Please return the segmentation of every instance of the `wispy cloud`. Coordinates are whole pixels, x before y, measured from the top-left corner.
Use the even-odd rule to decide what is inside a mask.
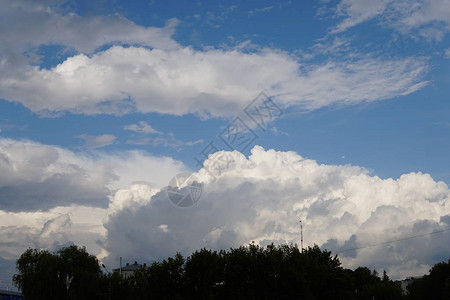
[[[172,135],[165,135],[167,136],[151,137],[143,137],[139,138],[131,139],[126,142],[127,144],[140,145],[151,145],[154,147],[158,147],[160,146],[173,148],[177,150],[177,151],[181,151],[185,146],[193,146],[204,142],[200,139],[193,141],[182,141],[177,139]]]
[[[331,33],[337,33],[342,32],[361,23],[377,18],[379,22],[387,25],[404,34],[410,34],[415,31],[419,36],[428,40],[435,40],[440,41],[450,30],[450,4],[448,0],[402,0],[398,1],[390,0],[373,1],[369,0],[341,0],[336,7],[336,15],[344,19],[332,29]]]
[[[201,139],[193,141],[183,141],[176,139],[173,133],[166,134],[151,127],[146,121],[141,121],[137,124],[131,124],[124,126],[124,130],[132,131],[138,134],[132,136],[134,137],[126,141],[127,144],[138,145],[151,145],[154,147],[158,147],[160,146],[173,148],[180,152],[185,146],[191,146],[204,142]],[[147,135],[154,135],[157,134],[157,137],[150,137]]]
[[[257,8],[249,11],[249,15],[252,16],[257,14],[264,13],[271,11],[274,7],[272,4],[271,6],[267,6],[262,8]]]
[[[450,59],[450,48],[448,48],[444,51],[444,55],[445,57]]]
[[[89,148],[99,148],[107,146],[112,144],[116,141],[116,137],[114,135],[106,134],[97,136],[93,136],[85,134],[83,134],[76,137],[85,141],[84,147]]]
[[[289,134],[288,133],[278,129],[277,127],[273,126],[269,129],[275,136],[283,135],[285,136],[289,136]]]
[[[25,130],[27,127],[27,125],[21,125],[13,124],[10,120],[6,119],[0,119],[0,132],[4,131],[3,132],[11,130]]]
[[[159,131],[150,126],[147,122],[143,121],[141,121],[137,124],[132,124],[126,125],[124,126],[124,130],[132,131],[137,133],[150,134],[161,134],[163,133]]]
[[[103,113],[121,115],[132,112],[169,114],[176,115],[194,114],[203,118],[235,116],[259,91],[264,90],[281,104],[289,107],[313,109],[335,104],[349,104],[393,98],[413,92],[423,87],[427,83],[423,78],[427,71],[427,60],[414,57],[394,59],[352,53],[350,57],[333,57],[321,62],[302,64],[297,56],[280,49],[268,48],[250,44],[220,49],[212,48],[196,49],[179,45],[172,37],[177,22],[173,19],[163,28],[141,27],[121,16],[96,19],[74,15],[60,15],[55,12],[45,13],[32,5],[26,8],[27,20],[38,22],[39,26],[28,23],[27,32],[15,32],[25,26],[15,26],[16,19],[24,19],[24,11],[5,5],[7,9],[0,14],[16,16],[1,19],[3,31],[2,43],[9,52],[13,51],[16,56],[6,56],[4,64],[0,64],[0,98],[21,103],[32,111],[43,114],[69,112],[89,115]],[[66,59],[56,66],[48,69],[35,67],[18,49],[32,53],[37,46],[56,44],[78,50],[76,54]],[[357,0],[347,0],[340,10],[344,16],[363,13]],[[345,51],[346,39],[335,39],[331,45],[317,45],[317,51]],[[130,130],[152,130],[142,123],[129,126]],[[101,45],[116,45],[101,51],[96,51]],[[378,12],[378,8],[369,6],[368,11]],[[120,44],[133,44],[135,47],[124,47]],[[236,7],[229,7],[226,11],[231,13]],[[57,32],[52,24],[59,24]]]
[[[223,23],[230,17],[230,15],[234,13],[238,7],[237,5],[232,5],[225,7],[226,6],[221,6],[221,8],[219,12],[209,11],[205,13],[204,18],[206,22],[208,25],[213,27],[218,28],[222,27]]]
[[[125,47],[116,46],[89,57],[82,54],[71,57],[56,67],[48,70],[34,68],[26,71],[26,79],[0,78],[0,97],[18,100],[33,111],[69,111],[87,114],[107,113],[120,115],[128,111],[153,112],[176,115],[195,114],[205,117],[228,117],[236,114],[260,91],[265,89],[270,96],[275,96],[278,102],[287,106],[317,108],[337,103],[355,103],[392,98],[410,93],[424,86],[426,82],[422,79],[427,72],[427,61],[419,58],[381,59],[354,55],[350,58],[331,59],[324,63],[317,63],[303,66],[288,53],[264,48],[248,53],[240,49],[199,51],[188,48],[168,52],[151,50],[140,47]],[[150,67],[148,61],[154,62]]]

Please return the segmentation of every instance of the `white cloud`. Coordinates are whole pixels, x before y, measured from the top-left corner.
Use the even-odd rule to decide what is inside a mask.
[[[406,174],[397,179],[381,179],[358,167],[321,165],[290,152],[265,151],[256,146],[248,159],[234,152],[235,163],[214,183],[202,169],[197,175],[205,181],[204,196],[194,207],[182,210],[172,206],[161,189],[173,175],[186,170],[182,163],[166,157],[154,157],[138,150],[108,154],[94,151],[88,155],[33,142],[0,139],[0,257],[13,259],[29,246],[50,248],[72,242],[88,245],[97,255],[104,256],[110,251],[110,261],[119,255],[149,259],[166,257],[178,251],[185,253],[201,247],[226,248],[254,240],[262,244],[272,241],[299,242],[298,218],[304,220],[306,244],[316,243],[335,247],[358,246],[427,232],[449,226],[449,189],[443,182],[435,182],[428,174],[415,173]],[[180,115],[191,113],[215,117],[235,115],[264,88],[280,105],[313,109],[332,104],[350,104],[391,98],[412,93],[428,83],[422,79],[427,70],[427,62],[421,58],[389,59],[355,56],[350,59],[330,60],[325,63],[304,65],[295,56],[277,49],[236,47],[237,48],[197,50],[179,45],[171,38],[176,21],[170,21],[165,28],[148,28],[136,25],[122,16],[84,17],[31,1],[1,1],[0,8],[0,33],[0,98],[20,102],[33,111],[43,113],[73,112],[87,114],[105,113],[152,112]],[[397,277],[421,270],[433,263],[432,257],[440,257],[449,241],[449,235],[426,236],[419,246],[413,240],[384,247],[374,247],[343,255],[346,266],[383,265]],[[76,53],[51,69],[30,66],[30,60],[22,54],[42,45],[54,44],[70,47]],[[363,2],[345,1],[340,11],[347,19],[341,25],[343,30],[378,15],[387,6],[374,4],[364,11]],[[439,10],[419,8],[399,19],[406,28],[414,28],[439,20],[449,24]],[[161,136],[143,141],[168,146],[193,145],[202,141],[180,142],[174,138]],[[97,137],[84,135],[87,145],[94,148],[114,141],[114,136],[105,135]],[[143,134],[157,133],[144,121],[127,129]],[[333,43],[335,51],[346,47],[346,41],[337,39]],[[103,51],[96,51],[99,47],[112,44],[136,46],[115,46]]]
[[[139,124],[131,124],[124,126],[124,130],[127,130],[139,133],[148,134],[161,134],[163,133],[159,131],[150,126],[147,122],[143,121],[140,121]]]
[[[350,39],[337,36],[333,36],[333,38],[329,40],[325,37],[318,40],[316,44],[311,47],[312,53],[308,53],[301,51],[301,55],[303,59],[307,60],[313,58],[317,55],[341,55],[346,53],[351,52],[350,43]]]
[[[103,259],[107,254],[104,248],[106,233],[103,221],[107,220],[108,215],[146,202],[176,174],[187,171],[182,163],[166,157],[154,157],[140,151],[128,151],[109,154],[91,150],[89,154],[72,152],[62,148],[29,141],[22,141],[0,138],[0,263],[7,267],[0,269],[0,278],[9,278],[13,273],[14,260],[29,247],[55,250],[73,243],[86,246],[89,252]],[[145,199],[138,203],[134,200],[139,196]]]
[[[69,206],[65,207],[56,207],[47,211],[19,212],[10,212],[0,211],[1,220],[0,225],[2,229],[0,235],[0,257],[7,259],[15,259],[24,251],[30,247],[52,249],[57,249],[58,246],[67,244],[71,242],[87,246],[94,254],[99,255],[103,249],[96,243],[104,239],[106,231],[103,226],[102,221],[105,215],[106,209],[86,206]]]
[[[408,29],[410,29],[438,22],[441,22],[445,25],[442,29],[446,31],[450,30],[450,0],[426,0],[424,1],[410,1],[403,4],[405,5],[398,5],[399,10],[404,10],[399,13],[404,13],[399,21],[400,25],[404,26]]]
[[[162,146],[165,147],[170,147],[180,151],[186,146],[193,146],[203,142],[202,138],[194,141],[183,141],[176,139],[172,133],[165,134],[151,127],[148,123],[144,121],[140,121],[139,124],[131,124],[124,126],[124,129],[130,131],[137,133],[137,135],[132,135],[134,136],[125,143],[135,145],[148,145],[150,144],[154,147]],[[149,134],[156,134],[161,135],[156,137],[148,137]]]
[[[181,162],[168,157],[160,156],[153,156],[146,153],[147,152],[132,150],[134,151],[119,152],[112,154],[108,154],[100,153],[95,160],[96,164],[112,170],[116,174],[118,178],[107,185],[111,190],[115,190],[129,186],[134,183],[139,182],[144,182],[155,188],[161,188],[165,186],[175,174],[188,171],[186,166]]]
[[[185,145],[189,146],[193,146],[204,142],[203,141],[202,139],[197,139],[199,140],[185,142]]]
[[[116,138],[115,136],[107,134],[96,136],[94,136],[83,134],[76,137],[84,140],[85,144],[84,147],[89,148],[99,148],[107,146],[112,144],[115,142]]]
[[[450,0],[403,0],[399,1],[387,0],[376,1],[364,0],[342,0],[336,7],[338,16],[344,17],[344,20],[339,23],[333,30],[334,33],[341,32],[366,21],[376,18],[380,18],[382,22],[405,34],[409,34],[415,30],[423,37],[430,40],[442,40],[444,36],[450,29]]]
[[[193,207],[182,209],[175,207],[167,198],[166,191],[162,189],[173,175],[185,171],[182,165],[168,158],[154,158],[137,151],[121,153],[116,156],[99,152],[94,155],[76,154],[60,148],[29,142],[21,142],[1,139],[1,174],[8,174],[0,178],[0,193],[4,193],[5,187],[15,190],[7,196],[2,194],[2,206],[0,213],[0,258],[13,259],[30,246],[51,249],[72,243],[88,246],[88,250],[114,266],[118,256],[148,261],[168,257],[178,251],[187,254],[201,247],[226,249],[253,241],[264,245],[270,242],[299,242],[299,219],[304,223],[304,237],[306,245],[318,244],[332,250],[338,250],[369,245],[416,235],[425,235],[420,238],[342,253],[340,257],[346,267],[366,266],[386,269],[394,278],[421,274],[445,255],[450,238],[449,232],[432,235],[426,233],[450,227],[450,191],[446,183],[434,181],[429,174],[415,173],[405,174],[397,179],[382,179],[359,167],[346,165],[322,165],[312,160],[303,158],[294,152],[277,152],[256,146],[248,158],[237,152],[228,152],[235,160],[215,180],[203,169],[195,174],[204,184],[202,197]],[[70,197],[74,185],[61,180],[59,187],[69,199],[45,203],[59,197],[50,190],[48,198],[35,198],[39,205],[23,204],[24,182],[35,182],[34,186],[41,186],[45,179],[57,176],[63,178],[65,173],[72,173],[73,180],[95,183],[108,201],[108,207]],[[88,194],[85,182],[76,186],[77,194]],[[210,162],[225,152],[219,152],[209,157]],[[27,205],[27,211],[23,211],[22,205]]]
[[[347,105],[356,104],[364,101],[369,102],[411,94],[429,84],[421,79],[428,69],[426,62],[420,58],[410,58],[395,60],[386,60],[367,58],[362,58],[358,60],[338,62],[330,61],[324,64],[309,68],[305,75],[292,81],[285,81],[281,85],[286,92],[279,98],[293,106],[297,105],[307,109],[314,109],[333,104],[342,104]]]
[[[61,247],[73,244],[86,246],[88,252],[98,256],[100,259],[105,256],[102,244],[103,244],[106,234],[106,230],[103,226],[102,221],[106,213],[104,208],[100,208],[84,206],[74,206],[70,207],[57,207],[47,211],[19,212],[7,212],[0,210],[0,263],[2,267],[0,270],[0,278],[7,280],[12,288],[11,281],[12,275],[16,272],[15,267],[15,260],[28,248],[47,249],[51,251],[57,250]]]
[[[53,219],[47,221],[44,225],[42,229],[40,235],[39,233],[40,238],[47,238],[54,235],[54,234],[62,228],[66,227],[70,227],[71,223],[71,219],[69,215],[68,214],[64,214]]]
[[[346,30],[349,28],[371,19],[383,13],[388,5],[392,0],[371,1],[369,0],[342,0],[337,7],[337,11],[338,15],[347,17],[335,28],[334,32],[341,32]]]
[[[57,206],[83,205],[98,207],[106,207],[108,203],[108,196],[115,190],[122,187],[126,187],[136,181],[146,181],[157,187],[165,186],[174,174],[185,171],[183,164],[166,157],[154,157],[139,151],[127,151],[114,154],[107,154],[100,152],[92,152],[88,155],[81,153],[77,154],[62,148],[50,146],[28,141],[19,141],[8,139],[0,139],[0,200],[0,210],[13,211],[24,211],[47,210]]]
[[[115,43],[126,44],[137,44],[165,49],[175,48],[179,46],[171,37],[178,21],[174,19],[168,21],[166,27],[160,28],[139,26],[122,16],[117,14],[106,16],[88,16],[84,17],[72,12],[64,12],[60,5],[49,5],[40,1],[12,0],[5,0],[0,2],[0,28],[4,28],[0,32],[1,43],[11,49],[24,49],[24,47],[37,47],[43,45],[63,45],[80,52],[92,53],[101,46]]]
[[[319,244],[325,246],[332,251],[384,242],[414,235],[426,234],[432,231],[448,227],[450,211],[450,191],[446,183],[434,181],[429,174],[415,173],[405,174],[397,179],[383,179],[369,174],[364,168],[349,166],[321,165],[312,160],[305,159],[293,152],[278,152],[255,147],[248,159],[238,152],[231,153],[235,162],[214,181],[203,168],[195,175],[205,183],[202,197],[192,208],[180,209],[171,204],[164,191],[157,193],[149,200],[143,191],[136,193],[125,189],[114,197],[120,202],[124,197],[134,204],[128,209],[116,211],[104,224],[108,231],[105,247],[110,254],[109,261],[115,261],[119,255],[132,259],[147,260],[160,259],[180,251],[185,254],[202,247],[220,248],[225,249],[254,241],[263,245],[271,242],[300,242],[299,218],[303,221],[305,245]],[[341,253],[340,257],[346,267],[356,267],[362,265],[386,269],[393,278],[421,274],[439,259],[446,259],[446,246],[450,241],[449,232],[390,244]],[[149,193],[155,193],[150,187],[139,186]],[[221,153],[217,153],[208,159],[212,160]]]
[[[154,147],[159,147],[159,146],[172,148],[180,152],[185,146],[189,146],[188,147],[203,143],[203,139],[199,139],[194,141],[183,141],[176,139],[173,135],[169,134],[165,136],[153,137],[142,137],[129,139],[126,143],[132,145],[151,145]]]
[[[148,138],[144,138],[136,140],[130,140],[126,143],[133,144],[141,145],[150,144],[154,146],[152,147],[156,147],[160,146],[173,148],[177,150],[177,151],[181,151],[185,146],[192,146],[203,143],[203,139],[199,139],[194,141],[187,141],[187,142],[179,140],[174,137],[169,135],[170,136],[162,137]]]
[[[5,1],[0,4],[0,27],[5,29],[0,32],[0,98],[21,103],[33,111],[43,114],[56,114],[67,111],[75,113],[92,114],[106,113],[119,115],[131,112],[170,114],[174,115],[195,114],[205,117],[229,117],[235,115],[263,89],[283,105],[313,109],[336,103],[348,104],[392,98],[411,93],[423,87],[426,83],[423,78],[427,70],[427,62],[420,58],[386,59],[360,56],[353,54],[349,57],[333,58],[326,62],[306,65],[302,64],[296,56],[278,49],[264,48],[247,43],[232,48],[199,50],[179,45],[172,37],[177,21],[171,20],[164,28],[142,27],[119,15],[100,17],[84,17],[67,12],[59,6],[23,1]],[[48,69],[38,67],[30,62],[38,60],[36,49],[43,45],[58,45],[72,49],[75,53],[56,66]],[[364,5],[349,1],[340,5],[342,14],[360,14]],[[347,48],[345,40],[334,39],[333,52]],[[382,8],[375,7],[367,11],[377,11]],[[107,49],[100,51],[101,46]]]
[[[105,51],[99,52],[89,57],[83,54],[73,56],[52,69],[29,68],[20,78],[0,78],[1,98],[14,99],[36,112],[48,111],[55,112],[68,111],[87,114],[104,113],[121,114],[136,110],[143,113],[153,112],[177,115],[193,113],[205,116],[221,117],[235,115],[261,91],[265,90],[283,105],[313,109],[336,103],[349,104],[391,98],[411,93],[423,87],[427,83],[421,79],[427,71],[427,62],[419,58],[388,60],[363,57],[345,61],[330,61],[324,64],[304,66],[287,53],[270,49],[262,49],[254,53],[246,53],[240,50],[215,50],[199,51],[188,48],[167,51],[134,47],[127,48],[116,46]]]
[[[72,153],[59,148],[31,142],[24,142],[6,139],[0,139],[0,192],[1,196],[0,209],[16,211],[25,210],[47,209],[59,205],[69,205],[70,203],[87,204],[94,206],[107,206],[107,200],[105,186],[109,181],[113,180],[114,176],[111,171],[76,157]]]
[[[117,190],[113,197],[111,197],[111,202],[109,206],[109,213],[113,214],[125,208],[130,209],[134,209],[143,205],[147,204],[156,193],[160,190],[156,189],[145,183],[135,183],[129,187]]]

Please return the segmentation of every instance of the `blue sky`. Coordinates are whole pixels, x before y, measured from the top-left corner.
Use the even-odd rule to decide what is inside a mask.
[[[203,181],[210,190],[203,203],[218,203],[224,194],[233,195],[258,178],[263,181],[258,168],[276,174],[281,167],[276,161],[291,161],[293,169],[314,172],[279,176],[289,182],[304,175],[316,177],[317,195],[302,186],[295,192],[280,188],[281,198],[293,194],[279,210],[287,214],[290,209],[308,219],[304,224],[317,227],[316,208],[325,203],[331,215],[332,200],[351,195],[353,184],[361,186],[357,198],[368,207],[366,212],[347,210],[337,212],[317,228],[318,245],[346,245],[355,238],[337,233],[326,237],[330,225],[345,221],[346,211],[360,227],[371,223],[370,218],[388,207],[413,212],[416,217],[399,213],[390,215],[391,227],[381,230],[395,232],[394,236],[379,235],[380,241],[445,228],[449,212],[450,150],[450,4],[448,0],[371,1],[367,0],[314,1],[27,1],[0,0],[0,153],[5,160],[0,170],[9,177],[0,177],[0,208],[3,215],[22,220],[22,229],[5,221],[1,225],[21,233],[8,245],[0,243],[0,257],[9,263],[29,246],[52,248],[70,243],[83,243],[100,258],[113,265],[128,231],[120,235],[111,233],[127,216],[123,209],[129,207],[150,209],[149,215],[157,214],[148,206],[160,198],[161,190],[178,171],[196,172],[201,179],[204,171],[194,160],[239,115],[259,137],[235,158],[243,169],[224,181],[229,192],[221,190],[217,181]],[[243,234],[234,226],[247,217],[237,213],[222,223],[205,222],[206,232],[191,234],[179,230],[172,238],[186,235],[199,242],[195,244],[168,242],[159,248],[128,249],[128,258],[148,260],[162,257],[178,247],[187,253],[198,246],[226,247],[256,239],[263,245],[267,240],[297,242],[295,229],[267,232],[254,228],[255,235]],[[394,276],[400,277],[425,271],[435,257],[445,258],[445,252],[429,253],[422,260],[382,261],[383,252],[347,258],[347,266],[366,264],[389,269]],[[263,91],[282,111],[282,115],[271,120],[263,131],[245,117],[244,110]],[[415,209],[403,203],[402,190],[413,186],[419,190],[404,195],[418,194]],[[181,221],[160,220],[150,228],[190,227]],[[198,215],[214,215],[214,208],[199,206]],[[88,224],[92,230],[92,238],[81,238],[80,233]],[[271,205],[265,206],[254,204],[256,217]],[[419,208],[430,203],[441,205],[428,211]],[[89,207],[96,211],[93,217],[81,216]],[[242,170],[255,163],[254,175]],[[225,239],[225,232],[234,232],[236,239]],[[248,194],[258,198],[257,187]],[[369,232],[350,231],[358,237]],[[359,239],[357,246],[364,246],[364,238]],[[318,190],[334,192],[323,196]],[[364,181],[353,180],[357,173]],[[221,144],[219,150],[230,150]]]
[[[402,34],[403,29],[390,26],[391,20],[383,20],[383,15],[373,18],[339,33],[330,34],[346,18],[335,14],[336,3],[307,2],[300,5],[292,2],[214,2],[148,2],[142,1],[120,3],[104,1],[65,3],[61,9],[64,14],[72,10],[82,16],[120,14],[141,26],[163,26],[170,19],[178,19],[172,38],[182,46],[197,49],[232,49],[243,43],[252,44],[247,51],[252,52],[264,47],[288,53],[305,69],[312,68],[334,61],[350,64],[354,57],[368,57],[382,61],[409,59],[424,59],[426,68],[416,80],[427,83],[419,90],[403,96],[399,90],[380,102],[366,103],[364,97],[356,100],[357,104],[347,105],[333,104],[308,112],[285,105],[283,118],[272,125],[286,135],[270,132],[259,139],[257,143],[265,147],[296,151],[306,157],[330,164],[351,164],[365,166],[381,177],[397,177],[405,172],[420,171],[432,174],[435,179],[449,182],[450,175],[447,167],[450,163],[446,150],[449,149],[449,80],[448,37],[444,32],[439,39],[419,34],[420,26]],[[88,116],[61,109],[49,112],[59,116],[48,117],[38,111],[31,111],[12,98],[1,101],[0,117],[3,136],[31,140],[64,147],[77,151],[83,151],[83,140],[77,137],[84,134],[94,136],[109,134],[116,137],[113,144],[105,146],[105,151],[137,148],[158,155],[168,154],[194,168],[195,162],[192,158],[226,125],[233,113],[205,120],[190,114],[178,115],[153,113],[131,113],[121,116],[98,113]],[[134,133],[123,130],[123,126],[144,121],[161,132],[173,134],[172,143],[204,141],[193,146],[173,146],[133,145],[127,144]],[[78,52],[55,42],[48,42],[29,50],[41,56],[40,62],[33,64],[45,69],[54,67]],[[338,41],[344,43],[339,49],[320,49]],[[93,51],[101,51],[112,45],[104,45]],[[269,69],[265,69],[273,78],[278,76]],[[252,95],[257,96],[260,90],[255,89]]]

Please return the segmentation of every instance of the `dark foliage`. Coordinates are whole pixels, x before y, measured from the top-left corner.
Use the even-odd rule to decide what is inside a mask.
[[[437,264],[430,269],[430,274],[418,279],[413,280],[413,282],[407,287],[408,291],[408,299],[450,299],[450,259],[447,263],[443,262]]]
[[[272,244],[265,248],[253,245],[218,252],[206,249],[201,249],[185,259],[179,254],[160,262],[155,262],[147,268],[137,271],[130,278],[123,278],[117,273],[102,275],[97,259],[89,254],[83,249],[75,246],[62,249],[55,253],[29,249],[23,253],[17,262],[18,274],[13,278],[27,299],[198,299],[374,299],[401,299],[400,289],[384,274],[382,279],[366,268],[359,268],[354,271],[342,268],[339,259],[327,251],[323,251],[317,246],[307,248],[302,251],[297,246],[285,245],[276,246]]]
[[[26,250],[17,261],[17,269],[19,273],[12,278],[19,289],[21,289],[25,298],[29,300],[50,299],[97,299],[100,295],[100,283],[102,276],[97,258],[87,253],[85,248],[79,248],[76,246],[71,246],[52,253],[44,250],[30,249]]]

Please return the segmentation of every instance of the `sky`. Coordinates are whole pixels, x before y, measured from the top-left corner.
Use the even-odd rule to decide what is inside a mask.
[[[450,230],[450,124],[450,0],[198,1],[142,1],[0,0],[0,289],[10,287],[16,260],[28,247],[53,250],[72,244],[83,245],[110,269],[118,267],[119,259],[149,263],[181,252],[185,256],[199,248],[226,249],[250,243],[300,243],[300,220],[302,220],[305,247],[315,245],[338,253],[344,267],[369,266],[397,279],[425,274],[434,263],[449,259]],[[202,187],[201,196],[189,207],[177,207],[170,200],[166,189],[174,175],[191,172]]]

